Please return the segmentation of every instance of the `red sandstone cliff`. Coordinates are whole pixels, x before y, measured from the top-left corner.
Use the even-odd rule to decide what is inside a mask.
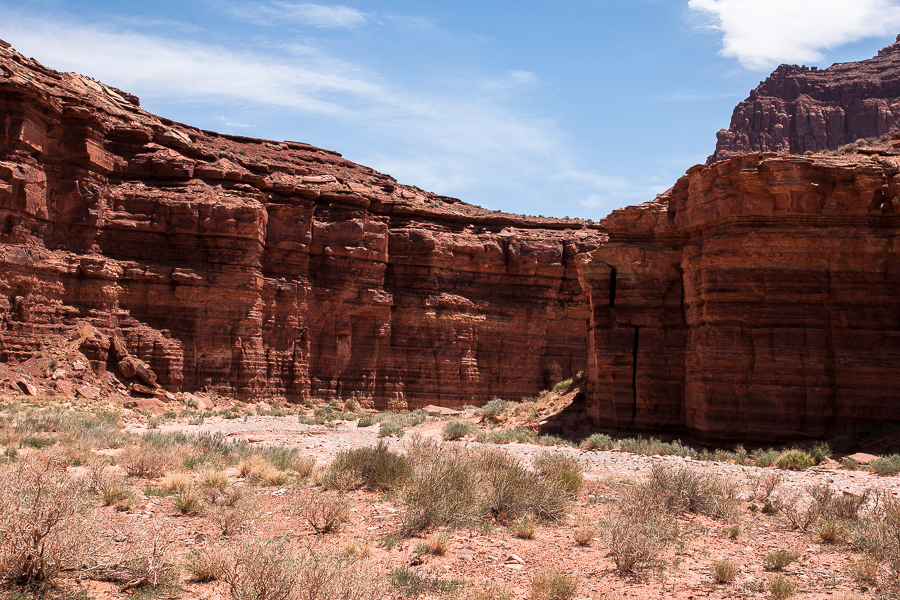
[[[792,65],[781,65],[743,101],[735,108],[729,129],[719,131],[715,153],[709,157],[707,164],[742,154],[767,151],[795,154],[833,149],[856,140],[894,132],[900,129],[900,35],[897,42],[882,49],[875,58],[858,62],[839,63],[822,70]]]
[[[454,405],[530,395],[586,367],[587,306],[577,279],[574,256],[597,247],[604,235],[583,222],[531,218],[495,213],[399,184],[391,178],[310,145],[225,136],[175,123],[140,110],[137,98],[77,74],[54,72],[0,44],[0,361],[16,363],[52,344],[78,343],[97,371],[111,370],[149,393],[157,383],[169,391],[207,389],[245,397],[279,394],[294,399],[310,396],[353,398],[368,406],[399,408],[427,404]],[[94,333],[81,339],[73,332],[86,327]]]
[[[579,259],[579,272],[591,306],[588,412],[596,424],[611,430],[687,435],[717,443],[780,441],[800,437],[822,437],[843,433],[860,424],[900,421],[900,258],[900,150],[889,143],[852,154],[804,157],[753,154],[690,169],[669,194],[653,202],[613,212],[602,224],[610,242]]]

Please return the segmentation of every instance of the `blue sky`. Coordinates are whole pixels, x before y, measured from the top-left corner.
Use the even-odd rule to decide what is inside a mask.
[[[340,152],[349,159],[391,174],[402,182],[489,208],[521,213],[599,219],[617,207],[648,201],[714,150],[716,130],[727,126],[734,106],[780,62],[821,66],[870,57],[900,34],[900,0],[568,0],[564,3],[517,1],[340,0],[336,3],[283,0],[102,1],[0,0],[0,37],[53,69],[79,72],[138,95],[147,111],[202,128],[255,137],[301,141]]]

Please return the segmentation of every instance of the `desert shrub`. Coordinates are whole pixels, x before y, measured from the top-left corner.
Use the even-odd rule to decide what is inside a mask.
[[[290,468],[301,477],[310,477],[315,469],[316,461],[315,457],[298,455],[292,459],[291,466]]]
[[[287,474],[279,470],[271,463],[260,455],[254,455],[249,458],[242,461],[238,467],[241,476],[246,478],[251,483],[272,486],[282,485],[287,482],[288,478]]]
[[[820,464],[832,456],[832,451],[830,447],[827,443],[819,443],[812,446],[808,451],[809,456],[811,457],[816,465]]]
[[[509,403],[506,401],[499,398],[494,398],[484,405],[481,411],[484,418],[493,420],[507,410]]]
[[[399,426],[392,423],[381,423],[378,434],[378,437],[382,437],[395,436],[395,437],[402,438],[405,433],[402,427]]]
[[[217,579],[227,584],[233,600],[293,600],[296,596],[299,583],[296,561],[287,551],[284,542],[254,540],[245,543],[235,550],[221,552],[209,558],[208,570],[215,575]]]
[[[160,482],[160,486],[170,493],[177,494],[190,489],[194,485],[190,475],[184,472],[178,471],[178,472],[168,473]]]
[[[430,461],[412,460],[415,467],[403,490],[402,495],[406,508],[402,517],[403,531],[410,532],[424,529],[438,525],[455,525],[469,521],[481,512],[478,484],[480,479],[475,463],[467,453],[461,450],[450,448],[445,448],[437,452]]]
[[[806,491],[811,501],[804,502],[799,493],[795,492],[784,495],[778,499],[777,509],[784,514],[794,527],[804,531],[817,529],[825,536],[843,531],[846,538],[846,523],[858,520],[860,511],[869,498],[869,491],[861,495],[847,494],[836,495],[834,490],[826,485],[807,486]]]
[[[514,520],[509,527],[509,532],[515,537],[521,539],[534,539],[537,528],[537,523],[533,516],[529,514],[530,515],[524,515]]]
[[[615,447],[615,442],[609,435],[599,433],[594,434],[582,441],[580,448],[587,451],[594,450],[609,450]]]
[[[470,422],[464,421],[451,421],[446,423],[442,430],[442,438],[446,440],[457,440],[471,434],[474,429],[474,425]]]
[[[376,421],[373,415],[369,414],[364,414],[358,419],[357,423],[357,427],[362,428],[368,427],[374,425]]]
[[[785,600],[794,595],[797,587],[796,583],[789,579],[781,575],[777,575],[770,579],[767,585],[770,595],[773,600]]]
[[[207,497],[207,501],[213,501],[208,498],[209,494],[213,497],[223,492],[228,487],[229,483],[227,476],[223,471],[212,469],[206,469],[200,473],[198,483],[205,496]]]
[[[174,584],[178,576],[178,566],[174,558],[172,549],[175,542],[172,532],[162,527],[144,526],[127,529],[127,542],[123,544],[114,544],[83,561],[82,574],[96,580],[120,583],[131,589],[141,588],[146,586],[158,588]]]
[[[529,514],[543,520],[560,520],[566,514],[574,499],[574,493],[568,490],[565,481],[554,474],[546,475],[526,469],[518,459],[507,452],[491,449],[484,449],[477,457],[478,466],[485,484],[485,499],[486,507],[497,520],[506,520]]]
[[[540,570],[533,578],[531,584],[531,589],[530,600],[568,600],[574,597],[576,592],[578,579],[576,575],[567,574],[560,570],[556,569]]]
[[[789,450],[781,454],[775,462],[776,468],[791,470],[804,470],[814,465],[814,460],[808,453],[798,450]]]
[[[515,442],[522,443],[532,443],[537,439],[537,435],[534,431],[521,427],[515,427],[511,428],[490,431],[479,431],[475,439],[481,443],[506,444]]]
[[[98,491],[104,506],[110,506],[119,504],[128,500],[132,497],[132,493],[121,479],[108,479],[100,483]]]
[[[827,517],[821,521],[816,525],[815,530],[821,540],[826,543],[842,544],[846,541],[848,534],[848,528],[842,520],[831,517]]]
[[[726,535],[731,539],[738,539],[741,533],[740,526],[736,525],[732,525],[725,530]]]
[[[764,559],[764,566],[766,570],[772,570],[779,571],[783,569],[789,564],[795,560],[798,556],[796,552],[785,549],[779,549],[767,554]]]
[[[862,558],[851,563],[849,569],[850,577],[859,584],[867,586],[873,586],[877,585],[879,562],[877,558],[871,555],[867,555]]]
[[[887,476],[896,475],[900,472],[900,455],[896,454],[877,458],[869,463],[869,467],[874,473]]]
[[[759,473],[755,478],[751,490],[750,496],[752,500],[761,501],[769,499],[775,489],[783,480],[783,475],[779,472],[766,471]]]
[[[342,496],[325,493],[308,492],[299,497],[293,508],[294,514],[313,528],[317,534],[324,534],[338,531],[349,519],[349,502]]]
[[[183,489],[177,492],[174,497],[174,507],[182,514],[190,514],[198,511],[201,506],[200,498],[191,486],[190,488]]]
[[[258,452],[261,457],[278,469],[284,471],[293,470],[297,460],[304,458],[297,448],[289,448],[285,446],[265,446]]]
[[[204,583],[215,581],[219,578],[219,569],[222,559],[219,554],[224,550],[220,547],[209,547],[203,549],[191,552],[185,557],[184,566],[190,575],[190,579],[199,583]]]
[[[714,561],[711,567],[711,572],[713,579],[717,584],[732,583],[735,579],[739,571],[737,564],[733,561],[726,559]]]
[[[87,509],[84,484],[66,475],[66,464],[53,455],[31,455],[0,470],[0,578],[7,578],[19,583],[50,582],[63,570],[78,567],[93,544],[90,540],[94,532],[89,520],[82,515]]]
[[[170,449],[162,447],[139,445],[130,445],[119,455],[118,460],[129,476],[149,479],[158,478],[174,465],[175,455]]]
[[[509,584],[505,582],[491,581],[485,581],[480,588],[474,589],[466,596],[467,600],[513,600],[513,592]]]
[[[207,506],[205,510],[205,515],[220,531],[223,536],[233,535],[244,529],[258,514],[258,507],[252,495],[242,488],[224,488],[220,490],[213,488],[207,488],[214,492],[207,496]]]
[[[646,495],[649,500],[656,503],[668,511],[676,514],[686,512],[699,513],[718,518],[735,518],[739,506],[732,487],[724,479],[711,473],[704,473],[688,467],[674,468],[657,464],[652,467],[651,473],[647,481],[636,488],[637,493]]]
[[[854,471],[859,469],[859,463],[855,460],[848,457],[843,457],[841,460],[841,468],[847,470],[852,470]]]
[[[365,562],[345,556],[339,556],[316,551],[309,551],[298,563],[296,600],[379,600],[385,596],[381,580],[373,574]]]
[[[448,596],[452,597],[457,595],[464,582],[460,580],[447,580],[432,576],[426,575],[416,570],[404,567],[392,570],[390,578],[391,585],[405,596],[414,598],[429,592],[439,597]]]
[[[640,437],[636,438],[626,438],[619,440],[618,447],[624,451],[644,455],[666,455],[681,456],[695,458],[699,456],[698,452],[692,448],[683,445],[680,441],[668,442],[663,441],[656,438],[647,438]]]
[[[573,530],[573,538],[578,546],[583,546],[581,547],[589,546],[597,534],[597,528],[595,524],[589,521],[584,521]]]
[[[365,487],[372,490],[379,491],[398,489],[412,473],[412,466],[409,458],[393,451],[383,442],[379,441],[376,445],[339,452],[323,474],[323,481],[325,489],[341,489],[338,483],[350,481],[352,487]]]
[[[584,479],[582,474],[583,466],[580,460],[563,452],[544,451],[535,456],[533,463],[533,468],[539,476],[558,480],[572,495],[580,492],[584,485]]]
[[[416,546],[415,552],[419,554],[430,554],[439,556],[443,556],[449,551],[450,545],[450,537],[445,533],[439,533],[431,536]]]
[[[759,449],[753,452],[752,457],[753,463],[758,467],[768,467],[773,466],[781,454],[777,451],[770,448],[767,450]]]
[[[677,529],[677,524],[668,512],[653,499],[649,499],[636,490],[632,490],[620,503],[618,512],[605,527],[605,540],[618,571],[623,574],[636,571],[653,563],[664,548]]]

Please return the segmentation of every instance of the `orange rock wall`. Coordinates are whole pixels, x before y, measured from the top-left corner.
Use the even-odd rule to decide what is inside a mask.
[[[900,212],[896,157],[786,157],[749,155],[690,170],[667,195],[655,202],[614,212],[603,224],[611,237],[608,244],[580,259],[581,280],[592,307],[588,403],[591,418],[602,427],[623,431],[673,433],[715,442],[767,441],[835,435],[860,424],[900,419],[900,252],[897,241]],[[613,268],[616,282],[614,306],[609,303]]]
[[[573,257],[598,246],[603,234],[583,222],[534,219],[496,213],[398,184],[391,178],[309,145],[221,136],[174,123],[142,111],[133,97],[76,74],[57,73],[0,46],[0,361],[21,362],[48,344],[73,339],[73,331],[90,324],[109,338],[84,345],[98,370],[115,369],[111,341],[120,336],[129,354],[144,361],[169,391],[207,389],[242,397],[267,396],[353,398],[368,406],[402,408],[433,404],[456,405],[532,395],[586,367],[587,312]]]

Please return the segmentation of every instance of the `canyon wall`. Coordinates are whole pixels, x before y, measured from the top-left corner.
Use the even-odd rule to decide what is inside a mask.
[[[312,396],[350,398],[376,408],[405,408],[431,404],[458,405],[531,395],[586,368],[588,308],[577,278],[575,255],[597,248],[605,237],[596,227],[580,221],[530,218],[492,212],[396,183],[394,179],[343,159],[339,154],[302,144],[223,136],[161,119],[142,110],[136,97],[76,74],[54,72],[0,44],[0,361],[15,364],[54,344],[76,344],[99,372],[112,372],[146,392],[208,390],[241,397],[282,396],[294,400]]]
[[[734,156],[755,152],[774,152],[796,154],[834,149],[857,140],[895,132],[900,128],[900,36],[898,42],[884,48],[872,59],[849,63],[838,63],[826,69],[819,69],[793,65],[781,65],[744,100],[735,108],[729,128],[718,131],[716,152],[708,158],[708,164]]]
[[[591,306],[588,412],[598,426],[615,431],[683,435],[713,443],[766,442],[841,434],[856,426],[900,420],[900,243],[900,163],[892,144],[861,154],[803,157],[752,154],[691,169],[670,192],[651,203],[613,212],[602,224],[609,235],[608,243],[579,259],[581,279]]]

